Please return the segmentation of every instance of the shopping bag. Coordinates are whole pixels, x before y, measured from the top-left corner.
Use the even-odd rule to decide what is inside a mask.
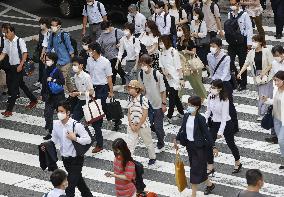
[[[178,151],[176,153],[175,170],[176,184],[180,193],[181,192],[187,187],[187,179],[185,174],[185,170],[183,161],[180,159],[180,155]]]
[[[87,92],[85,93],[86,97],[86,104],[83,106],[82,107],[84,114],[85,119],[88,124],[91,124],[103,118],[105,115],[102,109],[101,100],[99,99],[90,99],[89,92]]]
[[[263,118],[261,122],[261,127],[267,130],[269,130],[274,127],[273,111],[273,106],[271,106],[273,105],[269,106],[266,113]]]
[[[107,120],[119,120],[123,118],[123,113],[122,108],[120,102],[116,100],[113,98],[111,98],[109,103],[106,103],[106,114]]]

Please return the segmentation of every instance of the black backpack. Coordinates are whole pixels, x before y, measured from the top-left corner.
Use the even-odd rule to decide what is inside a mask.
[[[148,52],[146,46],[139,41],[140,42],[140,46],[141,50],[140,48],[139,58],[140,57],[144,54],[148,54]],[[135,40],[136,40],[134,36],[133,38],[133,44],[135,44]]]
[[[139,162],[134,160],[133,162],[135,165],[135,170],[136,176],[134,181],[133,182],[136,188],[137,192],[138,193],[139,193],[143,192],[146,186],[143,180],[144,169],[143,164]]]
[[[99,12],[101,16],[103,16],[101,12],[101,4],[100,6],[101,3],[97,1],[97,7]],[[88,13],[87,8],[87,3],[85,3],[84,8],[86,11],[86,13]]]
[[[156,82],[158,82],[157,73],[157,69],[153,69],[153,75]],[[142,81],[142,83],[144,83],[143,80],[143,72],[141,69],[140,73],[140,77]]]
[[[74,50],[74,55],[77,56],[78,54],[77,42],[74,38],[73,39],[69,33],[63,31],[62,33],[61,31],[61,40],[62,42],[66,48],[66,49],[68,52],[69,53],[66,43],[65,39],[64,34],[69,34],[70,38],[71,44]],[[53,40],[55,35],[53,32],[51,35],[51,48],[53,48]]]
[[[225,38],[229,45],[230,44],[235,45],[244,44],[245,40],[245,36],[242,35],[241,32],[238,22],[238,20],[242,15],[244,13],[243,11],[239,13],[237,17],[233,17],[232,13],[230,13],[230,18],[227,20],[226,20],[224,24]]]

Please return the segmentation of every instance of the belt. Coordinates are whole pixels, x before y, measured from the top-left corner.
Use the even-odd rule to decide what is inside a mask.
[[[89,25],[98,25],[102,23],[100,22],[98,23],[93,23]]]
[[[126,60],[126,62],[135,62],[137,60]]]
[[[84,156],[80,156],[72,157],[73,156],[66,157],[62,156],[62,160],[72,160],[83,157]]]
[[[109,85],[107,84],[103,85],[93,85],[94,88],[99,88]]]

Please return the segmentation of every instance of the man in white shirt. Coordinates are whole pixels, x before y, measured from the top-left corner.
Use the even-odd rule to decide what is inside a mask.
[[[240,68],[241,69],[245,62],[246,57],[247,55],[247,51],[251,49],[253,32],[252,24],[251,20],[249,16],[246,12],[241,9],[240,0],[230,0],[230,7],[232,11],[228,14],[229,21],[231,19],[237,19],[237,20],[239,27],[240,32],[228,32],[227,29],[230,29],[231,25],[226,25],[229,24],[233,24],[231,23],[226,23],[227,21],[224,23],[225,37],[229,45],[228,48],[228,55],[230,56],[231,60],[231,70],[238,74],[237,69],[235,65],[235,60],[236,56],[238,56]],[[247,71],[245,71],[242,75],[240,80],[239,81],[239,85],[238,90],[241,91],[246,89],[247,81]],[[233,26],[231,30],[234,29]]]
[[[66,196],[65,189],[67,188],[68,184],[67,175],[65,171],[60,169],[56,169],[52,174],[51,173],[50,180],[54,188],[54,189],[47,193],[42,196],[43,197],[61,197]]]
[[[155,21],[155,22],[158,27],[159,32],[160,30],[161,35],[170,35],[171,23],[171,19],[170,15],[165,13],[164,8],[165,10],[165,3],[162,1],[158,1],[155,5],[155,13],[152,17],[152,20]]]
[[[32,110],[37,104],[37,99],[32,93],[26,85],[23,79],[24,73],[24,64],[28,56],[28,54],[25,42],[23,39],[19,38],[15,35],[15,29],[12,25],[7,23],[2,26],[2,31],[5,35],[4,47],[2,52],[0,56],[0,61],[4,60],[7,54],[9,57],[9,65],[6,70],[6,74],[8,85],[7,83],[8,88],[8,92],[9,96],[7,104],[6,111],[1,113],[3,116],[7,117],[12,116],[12,111],[19,93],[19,88],[21,88],[26,95],[30,100],[29,105],[25,107]]]
[[[54,121],[53,125],[52,138],[51,140],[53,141],[55,145],[60,145],[60,155],[61,153],[63,163],[65,168],[68,173],[68,186],[65,191],[66,192],[66,196],[71,197],[75,197],[75,189],[77,186],[80,192],[81,192],[81,196],[88,197],[93,197],[92,193],[86,184],[82,176],[82,169],[84,161],[84,156],[77,155],[75,148],[73,144],[73,141],[78,143],[82,145],[86,145],[91,143],[91,139],[88,133],[82,124],[70,118],[70,111],[71,109],[68,103],[63,102],[58,105],[58,111],[57,115],[59,120]],[[45,151],[45,147],[43,145],[40,150]]]
[[[101,100],[102,108],[106,115],[106,101],[107,97],[111,97],[110,98],[114,96],[113,91],[112,74],[112,70],[110,61],[101,55],[102,50],[100,45],[97,43],[92,43],[88,46],[89,50],[89,56],[90,56],[87,61],[87,65],[86,69],[89,73],[91,77],[95,93],[95,98]],[[96,148],[91,152],[95,153],[100,152],[103,148],[103,138],[101,129],[103,121],[103,119],[96,121],[93,125],[94,128],[96,132],[97,143]]]
[[[138,11],[142,14],[148,19],[152,14],[151,13],[152,9],[152,5],[154,5],[154,2],[151,0],[139,0],[137,3]]]
[[[102,31],[100,25],[101,22],[107,20],[107,14],[105,8],[103,4],[95,0],[86,0],[86,5],[84,6],[82,16],[83,14],[83,27],[82,34],[85,35],[86,33],[86,28],[88,21],[89,23],[89,35],[91,36],[93,41],[96,41],[99,37],[100,36]]]
[[[142,14],[137,11],[137,6],[135,4],[131,4],[128,8],[129,14],[128,12],[127,19],[129,23],[133,23],[135,26],[135,37],[139,37],[141,34],[141,33],[145,32],[146,17]]]

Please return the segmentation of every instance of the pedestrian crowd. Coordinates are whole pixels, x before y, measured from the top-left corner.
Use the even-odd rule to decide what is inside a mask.
[[[180,129],[173,141],[173,149],[179,150],[180,145],[187,148],[190,170],[190,181],[193,197],[197,196],[198,185],[205,182],[204,195],[214,193],[215,184],[209,179],[219,169],[214,166],[214,157],[218,156],[218,147],[216,140],[223,137],[235,160],[231,174],[237,174],[243,169],[241,154],[236,144],[235,134],[239,132],[238,118],[233,95],[234,90],[241,92],[247,89],[247,77],[252,76],[258,92],[258,120],[264,126],[271,130],[271,137],[264,140],[273,143],[279,143],[281,155],[284,158],[284,47],[278,44],[271,49],[266,46],[265,33],[262,24],[262,15],[265,5],[263,0],[227,0],[230,4],[227,19],[222,22],[218,0],[138,0],[137,4],[131,4],[128,8],[127,21],[121,29],[113,26],[103,3],[95,0],[87,0],[82,12],[83,18],[82,40],[76,40],[62,29],[62,21],[58,18],[40,18],[39,23],[39,35],[36,39],[37,44],[33,55],[29,55],[25,41],[17,36],[15,27],[8,23],[2,24],[1,48],[1,62],[0,85],[7,89],[8,100],[5,111],[1,113],[4,117],[13,116],[13,111],[21,89],[30,101],[26,108],[31,111],[41,101],[45,103],[44,114],[46,135],[44,143],[40,145],[39,151],[48,156],[43,162],[57,161],[54,152],[54,145],[60,145],[60,153],[66,172],[55,167],[49,168],[53,172],[49,179],[55,188],[43,197],[75,196],[76,186],[84,197],[93,196],[82,175],[82,168],[84,164],[84,155],[90,147],[93,154],[98,154],[104,150],[104,132],[102,131],[104,118],[113,124],[112,132],[121,129],[124,115],[119,102],[115,98],[118,94],[127,93],[127,137],[115,139],[111,144],[114,155],[113,172],[106,172],[105,177],[114,177],[116,196],[122,197],[143,196],[155,196],[154,193],[144,191],[145,187],[142,178],[143,165],[134,159],[137,146],[140,136],[148,150],[148,167],[156,165],[156,155],[165,151],[165,132],[164,125],[171,124],[175,121],[180,124]],[[250,169],[246,173],[248,187],[236,195],[240,197],[252,197],[262,196],[259,192],[264,182],[264,177],[258,169]],[[276,30],[275,39],[281,39],[284,25],[284,0],[271,0]],[[30,77],[34,69],[33,61],[38,63],[38,81],[35,85],[41,89],[39,98],[34,95],[24,81],[24,76]],[[187,104],[181,102],[187,81],[195,93],[188,98]],[[207,74],[211,85],[208,93],[205,88],[203,72]],[[120,84],[124,87],[120,93],[114,93],[114,86]],[[229,45],[226,51],[223,45],[225,41]],[[202,105],[206,106],[205,112],[201,114]],[[152,134],[156,135],[157,143],[154,143]],[[57,121],[52,117],[57,111]],[[253,34],[255,24],[257,33]],[[284,162],[279,168],[284,169]],[[117,79],[118,74],[121,80]]]

